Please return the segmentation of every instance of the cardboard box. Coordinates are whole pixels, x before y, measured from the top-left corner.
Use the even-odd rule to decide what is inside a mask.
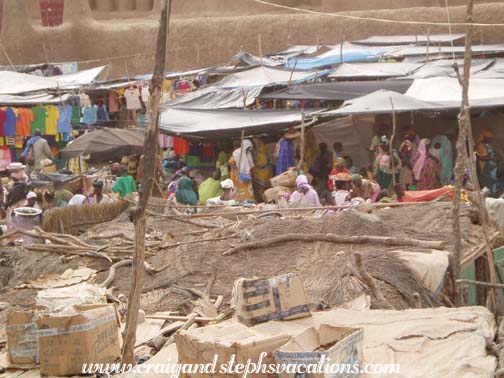
[[[113,363],[120,355],[119,322],[115,306],[111,305],[91,306],[76,306],[75,310],[67,314],[59,313],[46,315],[36,320],[38,330],[40,369],[42,375],[67,375],[80,374],[84,363]]]
[[[284,275],[271,278],[272,279],[240,279],[235,282],[233,297],[236,313],[239,321],[249,326],[273,320],[288,320],[310,316],[310,312],[302,278],[299,273],[289,273]]]
[[[274,363],[273,352],[290,340],[291,336],[280,330],[270,332],[263,334],[257,333],[254,329],[237,322],[228,322],[181,332],[175,336],[179,363],[184,364],[212,364],[216,355],[216,373],[212,377],[242,378],[244,374],[220,374],[221,367],[230,363],[231,359],[234,358],[234,364],[240,364],[247,363],[247,359],[254,363],[258,361],[262,352],[269,354],[261,363],[266,364]],[[181,378],[207,378],[211,375],[197,372],[195,373],[181,373]],[[249,374],[248,378],[267,378],[267,374]]]
[[[362,329],[354,328],[337,327],[325,324],[321,324],[318,328],[311,327],[295,336],[287,343],[274,352],[274,359],[277,364],[313,366],[309,372],[299,374],[291,373],[283,373],[279,374],[279,378],[355,378],[360,376],[360,369],[362,366],[363,356],[364,334]]]
[[[12,312],[7,315],[6,327],[7,345],[8,361],[10,365],[31,366],[38,364],[38,344],[36,324],[35,325],[36,311],[18,311],[16,312]]]

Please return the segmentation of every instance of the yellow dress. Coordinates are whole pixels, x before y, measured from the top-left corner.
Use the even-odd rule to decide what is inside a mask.
[[[272,166],[268,162],[266,145],[261,141],[256,141],[256,155],[255,159],[256,163],[255,167],[253,169],[256,186],[256,198],[259,202],[265,190],[271,186],[269,180],[273,177]]]
[[[235,160],[232,156],[229,161],[231,168],[231,179],[235,186],[235,190],[234,199],[239,202],[248,201],[255,201],[253,186],[251,181],[247,182],[243,182],[239,179],[238,168]]]

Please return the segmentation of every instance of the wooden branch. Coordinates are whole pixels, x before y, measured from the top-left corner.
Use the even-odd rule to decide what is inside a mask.
[[[494,283],[485,282],[472,280],[466,279],[458,279],[456,282],[460,284],[466,284],[490,288],[495,288],[504,289],[504,284]]]
[[[428,241],[406,238],[391,237],[369,236],[343,236],[331,234],[285,234],[268,239],[245,243],[231,249],[223,253],[224,257],[230,255],[246,250],[250,250],[263,248],[278,244],[295,241],[308,242],[313,242],[318,241],[334,243],[363,244],[367,243],[372,244],[377,244],[391,246],[414,246],[422,248],[442,249],[445,243],[442,241]]]
[[[364,208],[370,211],[381,208],[396,207],[418,206],[437,203],[446,204],[443,202],[404,202],[402,203],[378,203],[368,204],[364,203],[359,206],[339,205],[341,206],[328,206],[316,208],[317,207],[279,208],[268,210],[254,210],[221,212],[207,213],[187,214],[169,215],[150,213],[151,215],[155,215],[164,218],[179,221],[187,222],[189,218],[208,218],[222,216],[230,217],[278,212],[297,212],[304,211],[308,212],[330,210],[351,209],[349,208],[357,209]],[[207,225],[198,224],[199,226],[208,227]],[[219,226],[214,226],[211,228],[222,228]]]
[[[155,180],[154,176],[157,165],[157,157],[159,126],[159,108],[162,92],[166,62],[166,52],[172,0],[164,0],[160,17],[156,46],[155,65],[151,82],[149,104],[149,123],[145,132],[144,151],[144,161],[138,205],[132,212],[132,218],[135,230],[135,253],[133,263],[133,275],[130,287],[126,323],[124,331],[122,355],[122,364],[135,364],[134,352],[138,315],[140,308],[140,298],[142,287],[142,280],[144,268],[145,254],[146,213]]]
[[[215,284],[217,277],[217,271],[215,268],[212,272],[204,291],[203,292],[204,298],[210,299],[209,298],[210,294],[212,289]]]
[[[154,319],[172,321],[188,321],[191,317],[191,315],[194,315],[194,317],[192,317],[194,321],[203,322],[209,322],[214,320],[214,318],[208,317],[200,317],[196,316],[196,314],[192,314],[188,316],[161,315],[147,315],[146,318],[149,319]]]
[[[218,241],[230,239],[236,237],[236,235],[229,235],[231,236],[221,237],[211,238],[198,240],[188,241],[178,242],[174,243],[162,244],[159,247],[160,250],[177,247],[181,245],[196,244],[203,243],[211,241]]]
[[[395,187],[396,184],[395,161],[394,158],[393,151],[394,153],[394,142],[396,134],[397,123],[396,118],[396,113],[392,98],[393,97],[390,97],[390,101],[392,109],[393,126],[393,130],[391,138],[389,145],[389,151],[392,170],[392,182]]]
[[[132,260],[124,260],[114,263],[110,268],[109,273],[106,279],[100,284],[97,286],[108,288],[115,278],[116,270],[121,267],[129,266],[132,264]]]
[[[377,286],[373,278],[367,271],[364,266],[361,255],[354,252],[355,263],[358,271],[361,278],[364,282],[370,289],[372,293],[378,301],[379,301],[383,304],[385,308],[390,309],[395,309],[390,303],[384,296]]]
[[[218,310],[221,305],[222,305],[224,298],[224,296],[223,295],[219,295],[215,301],[214,305],[217,310]]]

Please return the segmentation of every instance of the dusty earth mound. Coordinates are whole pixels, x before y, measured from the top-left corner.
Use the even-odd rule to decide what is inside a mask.
[[[241,244],[291,233],[308,234],[362,235],[408,237],[426,240],[440,240],[451,244],[451,203],[440,203],[376,211],[372,214],[350,211],[314,218],[294,216],[257,218],[253,216],[242,216],[240,221],[221,218],[182,220],[148,217],[148,240],[156,239],[173,245],[146,256],[149,264],[161,272],[144,275],[142,306],[147,312],[175,310],[187,312],[189,299],[179,287],[202,289],[213,272],[217,271],[217,279],[211,295],[224,295],[226,304],[229,300],[234,281],[241,277],[268,277],[298,270],[302,274],[312,307],[317,308],[340,305],[364,293],[372,294],[356,267],[355,254],[361,254],[364,266],[391,304],[398,309],[415,307],[413,295],[418,292],[423,307],[441,305],[406,266],[391,250],[411,250],[422,252],[416,247],[392,247],[370,244],[338,244],[326,242],[287,242],[225,256],[223,252]],[[68,268],[83,264],[99,271],[95,280],[98,284],[106,278],[110,265],[103,259],[88,258],[73,260],[71,264],[63,263],[56,254],[28,254],[23,250],[10,249],[2,253],[1,272],[7,277],[0,292],[0,302],[27,306],[34,294],[33,290],[13,288],[21,282],[27,282],[42,274],[52,272],[61,273]],[[86,242],[101,245],[133,237],[133,227],[125,213],[115,221],[97,226],[81,236]],[[468,211],[464,209],[462,219],[462,231],[467,240],[464,246],[464,255],[471,254],[474,247],[482,245],[480,227],[471,223]],[[119,268],[111,286],[116,287],[115,293],[127,294],[130,285],[131,267]],[[372,298],[372,307],[384,307],[381,303]],[[218,238],[226,239],[204,241]]]

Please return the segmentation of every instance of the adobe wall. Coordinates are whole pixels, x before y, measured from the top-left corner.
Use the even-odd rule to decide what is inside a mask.
[[[224,9],[222,17],[173,17],[170,28],[167,69],[187,69],[205,66],[226,64],[231,56],[242,50],[258,53],[258,35],[261,35],[263,53],[285,48],[290,44],[338,44],[342,29],[347,40],[364,38],[372,35],[411,34],[427,33],[427,26],[416,25],[386,24],[366,21],[345,20],[319,15],[278,13],[270,8],[267,12],[249,4],[257,4],[248,0],[174,0],[174,14],[187,15],[197,3],[201,4],[203,16],[215,4],[235,3],[235,11],[243,12],[246,4],[250,16],[226,16]],[[142,17],[130,18],[119,18],[120,12],[110,12],[108,17],[102,16],[108,12],[100,11],[102,18],[98,18],[90,6],[91,1],[65,0],[64,24],[53,28],[42,27],[35,11],[38,4],[36,0],[3,0],[3,21],[0,40],[14,64],[27,64],[48,61],[94,61],[80,64],[82,68],[104,64],[109,64],[109,78],[151,72],[153,64],[154,43],[157,31],[157,19],[154,15],[159,0],[152,2],[154,10],[128,13]],[[446,22],[445,8],[433,7],[429,8],[408,8],[393,10],[377,10],[351,13],[359,16],[405,20]],[[501,23],[504,18],[504,3],[495,4],[476,4],[474,21],[486,23]],[[504,43],[504,27],[476,28],[475,42]],[[451,7],[450,12],[453,22],[463,22],[466,7]],[[430,27],[430,33],[448,33],[448,27]],[[327,6],[328,1],[311,1],[311,6]],[[0,64],[8,64],[7,60],[0,50]],[[413,0],[396,0],[395,3],[414,4]],[[146,0],[134,3],[146,6],[151,4]],[[301,2],[292,0],[282,0],[291,4]],[[361,0],[352,0],[352,4],[358,5]],[[386,4],[387,0],[373,0],[379,2]],[[95,6],[106,0],[97,0]],[[454,32],[463,31],[459,28],[454,28]]]

